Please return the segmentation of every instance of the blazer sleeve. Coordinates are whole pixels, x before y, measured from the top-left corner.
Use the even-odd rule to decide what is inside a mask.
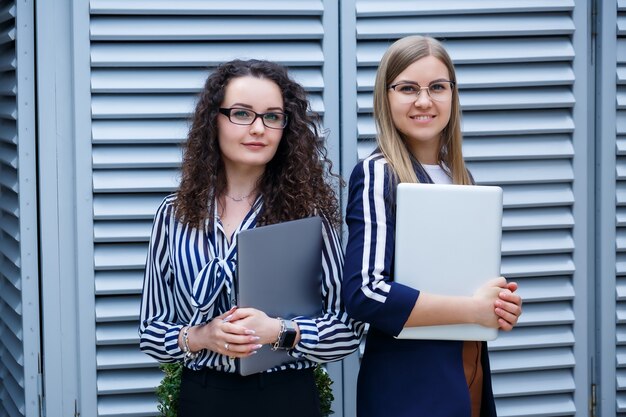
[[[299,326],[301,339],[297,345],[290,351],[290,355],[297,358],[305,358],[317,362],[326,362],[340,359],[358,349],[360,338],[364,329],[364,324],[356,321],[348,315],[341,297],[343,262],[344,256],[338,234],[326,219],[322,217],[322,233],[323,239],[322,262],[322,280],[321,293],[323,309],[322,316],[315,318],[297,317],[293,319]]]
[[[371,157],[357,164],[350,177],[346,219],[349,235],[347,244],[344,271],[343,297],[348,313],[357,320],[365,322],[385,333],[395,336],[401,332],[419,296],[419,291],[393,281],[392,270],[393,270],[395,230],[394,198],[388,197],[395,195],[394,187],[384,159]]]
[[[147,256],[140,311],[140,320],[139,333],[141,350],[161,362],[171,362],[182,359],[184,355],[178,344],[178,336],[183,326],[178,321],[174,304],[173,285],[174,275],[172,271],[168,246],[168,227],[173,211],[173,207],[166,198],[159,207],[155,216]]]

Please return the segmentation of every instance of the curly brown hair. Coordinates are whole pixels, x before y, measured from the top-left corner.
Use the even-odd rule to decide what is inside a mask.
[[[328,158],[323,138],[319,134],[319,115],[310,111],[310,106],[304,88],[290,78],[286,68],[276,63],[260,60],[233,60],[219,66],[207,79],[196,105],[184,150],[181,181],[174,204],[177,217],[181,222],[201,228],[207,219],[212,224],[216,198],[222,196],[227,186],[224,166],[218,140],[217,117],[225,95],[225,91],[230,81],[235,78],[249,76],[272,81],[280,88],[284,103],[284,110],[288,117],[276,154],[268,164],[256,187],[263,199],[263,208],[256,223],[263,225],[298,219],[320,214],[327,218],[334,227],[338,228],[341,223],[339,205],[331,184],[344,185],[339,176],[332,173],[332,163]]]

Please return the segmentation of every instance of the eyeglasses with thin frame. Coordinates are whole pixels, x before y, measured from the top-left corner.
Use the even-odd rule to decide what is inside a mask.
[[[274,111],[263,113],[258,113],[252,110],[244,108],[232,107],[234,108],[219,108],[219,113],[226,115],[231,123],[239,125],[251,125],[255,122],[257,118],[261,118],[263,125],[268,128],[275,129],[282,129],[287,125],[288,115],[282,112]]]
[[[455,86],[455,82],[448,80],[438,80],[432,82],[426,87],[421,87],[418,83],[412,82],[402,82],[391,85],[387,87],[397,93],[396,95],[399,101],[403,103],[411,103],[417,101],[422,90],[426,90],[430,98],[435,101],[442,102],[449,101],[452,97],[452,93]]]

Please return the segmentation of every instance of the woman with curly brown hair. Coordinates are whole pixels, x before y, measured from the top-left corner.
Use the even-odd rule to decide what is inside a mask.
[[[285,68],[272,62],[254,60],[244,61],[236,60],[221,65],[208,77],[196,107],[184,154],[181,183],[177,193],[165,198],[156,213],[148,254],[141,307],[140,344],[142,350],[162,362],[185,361],[179,403],[179,416],[233,415],[320,416],[319,405],[312,369],[315,363],[340,359],[357,348],[362,325],[348,318],[340,297],[343,257],[337,231],[340,225],[339,207],[331,185],[331,166],[317,128],[318,118],[311,113],[304,89],[290,78]],[[324,312],[318,317],[298,317],[288,320],[271,317],[254,308],[237,308],[230,294],[236,280],[236,237],[239,232],[259,226],[314,216],[320,215],[323,221],[322,288],[320,295]],[[265,344],[277,344],[298,360],[248,377],[236,374],[236,359],[251,356]],[[292,338],[283,337],[289,331]]]

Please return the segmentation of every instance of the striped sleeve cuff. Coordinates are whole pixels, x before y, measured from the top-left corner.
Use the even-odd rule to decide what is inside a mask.
[[[183,357],[184,353],[180,347],[178,343],[178,337],[180,332],[184,326],[180,325],[176,325],[171,327],[165,334],[165,344],[164,342],[166,352],[173,358],[177,359]]]
[[[314,320],[300,316],[292,319],[293,321],[297,323],[300,331],[300,341],[289,353],[292,357],[299,358],[304,357],[305,353],[315,349],[319,342],[319,337],[318,328]]]

